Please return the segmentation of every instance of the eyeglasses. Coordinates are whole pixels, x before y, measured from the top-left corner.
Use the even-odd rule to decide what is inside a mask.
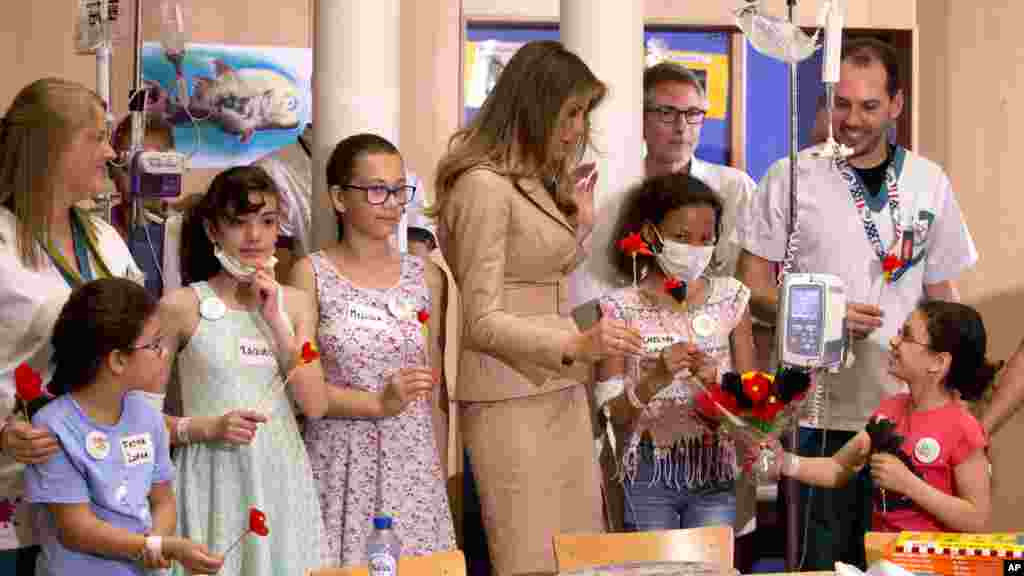
[[[923,347],[928,350],[931,350],[931,345],[924,342],[918,341],[906,335],[904,328],[900,328],[897,332],[896,337],[899,339],[900,343],[911,343],[919,345]]]
[[[688,108],[684,110],[665,105],[667,106],[653,106],[646,109],[648,112],[656,114],[658,119],[664,124],[673,125],[677,122],[680,117],[684,117],[688,125],[697,125],[703,122],[707,112],[706,110],[699,108]]]
[[[389,197],[394,196],[397,204],[403,206],[411,202],[415,193],[416,187],[412,185],[402,185],[392,188],[382,185],[365,186],[349,185],[341,185],[342,188],[360,190],[365,192],[367,204],[376,205],[381,205],[387,202]]]
[[[167,349],[163,343],[164,338],[161,336],[148,343],[127,348],[128,351],[149,350],[155,353],[158,357],[162,358],[167,354]]]

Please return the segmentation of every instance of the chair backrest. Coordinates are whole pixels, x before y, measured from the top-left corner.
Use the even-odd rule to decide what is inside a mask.
[[[466,576],[466,565],[463,553],[459,549],[422,556],[404,556],[399,559],[399,573],[403,576]],[[368,576],[369,572],[366,565],[341,568],[326,568],[310,571],[306,576]]]
[[[714,526],[698,528],[644,532],[601,534],[563,534],[554,536],[554,546],[557,569],[560,573],[582,568],[631,562],[705,562],[716,565],[724,571],[731,571],[734,564],[734,539],[732,526]]]

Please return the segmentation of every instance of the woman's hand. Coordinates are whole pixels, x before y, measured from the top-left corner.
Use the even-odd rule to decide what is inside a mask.
[[[246,445],[251,443],[260,424],[267,422],[267,415],[251,410],[234,410],[212,420],[212,429],[203,435],[205,439],[237,445]]]
[[[222,567],[224,560],[223,555],[213,554],[204,545],[179,537],[169,537],[164,539],[162,545],[163,553],[181,564],[193,574],[216,574]]]
[[[3,435],[0,444],[3,448],[4,454],[14,458],[18,462],[24,464],[40,464],[45,462],[60,449],[60,445],[54,436],[46,429],[37,428],[22,420],[12,420],[3,430]]]
[[[595,217],[594,189],[598,180],[598,173],[595,162],[578,165],[573,174],[575,181],[575,197],[578,211],[576,216],[578,225],[577,234],[578,238],[585,238],[593,228]]]
[[[439,383],[440,378],[433,370],[426,368],[405,368],[396,372],[389,378],[385,387],[379,394],[380,410],[380,417],[385,418],[394,416],[404,411],[406,407],[418,398],[427,399],[432,391]]]
[[[589,329],[576,335],[570,345],[570,352],[574,359],[589,363],[593,363],[609,356],[639,356],[643,349],[641,337],[638,331],[628,327],[624,321],[602,318]]]

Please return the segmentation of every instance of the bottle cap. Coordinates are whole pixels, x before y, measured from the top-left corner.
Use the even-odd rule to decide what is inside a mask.
[[[377,530],[388,530],[392,529],[392,518],[388,516],[378,516],[373,519],[374,528]]]

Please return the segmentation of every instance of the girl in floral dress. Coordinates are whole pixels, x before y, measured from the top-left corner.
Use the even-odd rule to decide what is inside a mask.
[[[430,394],[440,377],[428,366],[440,366],[439,347],[429,343],[441,341],[439,318],[443,318],[443,273],[431,262],[395,251],[389,239],[416,190],[406,183],[402,158],[392,144],[377,135],[359,134],[342,141],[334,150],[327,168],[328,189],[338,217],[339,242],[296,263],[291,283],[315,295],[319,316],[318,338],[331,401],[327,418],[306,423],[304,435],[320,497],[331,562],[343,566],[365,563],[366,540],[376,515],[391,515],[404,555],[421,555],[454,548],[454,531],[433,430]]]

